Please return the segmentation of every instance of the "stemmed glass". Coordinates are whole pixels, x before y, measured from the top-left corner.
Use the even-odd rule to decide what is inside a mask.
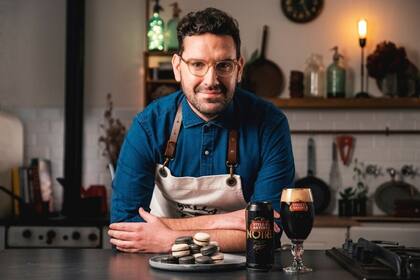
[[[314,215],[313,198],[311,190],[308,188],[286,188],[288,189],[283,189],[281,197],[281,209],[280,211],[282,228],[292,243],[291,251],[294,258],[291,266],[283,268],[284,271],[290,273],[300,273],[312,271],[312,268],[306,267],[303,262],[302,255],[303,257],[303,243],[311,232],[313,225]]]

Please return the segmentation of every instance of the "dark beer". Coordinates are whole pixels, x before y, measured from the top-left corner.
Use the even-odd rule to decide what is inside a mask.
[[[270,202],[252,202],[254,203],[249,203],[246,209],[246,253],[247,267],[252,269],[261,270],[268,270],[271,268],[274,261],[274,243],[273,238],[274,234],[273,223],[273,210]]]
[[[308,202],[296,201],[294,202],[281,202],[281,221],[282,227],[284,231],[289,239],[301,240],[305,240],[309,235],[313,226],[314,215],[313,202]]]
[[[306,267],[303,262],[303,243],[310,233],[313,225],[314,215],[314,211],[312,193],[310,188],[287,188],[282,191],[280,203],[280,211],[282,228],[292,243],[291,249],[293,257],[293,263],[289,266],[282,269],[288,273],[300,273],[312,271],[312,268]]]

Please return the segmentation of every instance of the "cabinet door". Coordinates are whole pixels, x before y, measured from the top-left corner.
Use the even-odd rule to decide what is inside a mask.
[[[357,241],[360,237],[371,240],[396,241],[402,245],[409,246],[420,247],[420,223],[406,224],[408,223],[366,223],[359,226],[354,226],[350,228],[349,236],[353,241]]]
[[[345,227],[340,228],[332,227],[316,227],[312,229],[312,230],[308,238],[304,243],[304,249],[319,250],[331,249],[333,247],[341,247],[345,240],[347,233],[347,228]],[[282,234],[281,241],[282,245],[286,244],[290,244],[291,242],[287,237],[285,233]]]

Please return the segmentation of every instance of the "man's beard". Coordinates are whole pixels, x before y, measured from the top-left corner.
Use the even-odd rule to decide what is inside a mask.
[[[233,95],[228,95],[228,90],[224,85],[220,83],[220,84],[209,87],[206,88],[200,85],[194,88],[194,94],[191,98],[187,98],[189,102],[195,109],[208,118],[212,118],[223,112],[228,105],[232,99]],[[210,91],[220,93],[220,95],[213,97],[209,97],[205,98],[205,103],[216,104],[220,105],[215,108],[206,108],[203,103],[203,98],[198,99],[198,94],[201,92],[205,92]]]

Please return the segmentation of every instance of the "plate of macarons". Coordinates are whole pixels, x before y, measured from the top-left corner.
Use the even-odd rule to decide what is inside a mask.
[[[211,241],[209,233],[199,232],[192,236],[183,236],[177,238],[171,248],[171,253],[169,254],[154,256],[149,259],[149,263],[151,267],[159,269],[175,271],[203,271],[226,270],[230,270],[244,268],[246,263],[246,258],[240,255],[228,254],[221,252],[219,247],[217,241]]]

